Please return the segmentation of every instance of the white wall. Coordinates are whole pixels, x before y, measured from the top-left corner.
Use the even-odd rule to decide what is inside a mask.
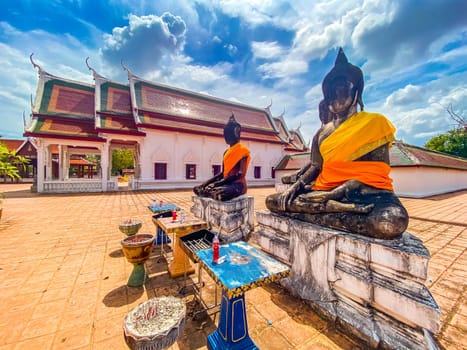
[[[467,189],[467,171],[454,169],[427,167],[392,167],[390,175],[393,180],[393,185],[396,195],[403,197],[407,197],[420,198],[438,194],[452,192]],[[281,177],[295,173],[297,171],[289,171],[285,170],[276,172],[275,188],[276,192],[283,192],[288,186],[281,183]]]
[[[212,165],[216,164],[221,165],[224,151],[229,147],[222,138],[218,137],[195,135],[165,131],[147,129],[143,131],[147,134],[141,146],[141,177],[140,181],[143,185],[139,188],[191,188],[212,177]],[[274,145],[261,142],[249,141],[242,141],[251,151],[251,159],[247,175],[248,186],[270,186],[274,184],[274,180],[271,176],[271,169],[282,156],[282,144]],[[154,162],[167,163],[167,180],[154,180]],[[191,180],[185,178],[185,164],[196,164],[196,179]],[[254,166],[261,166],[261,179],[254,179]]]
[[[427,167],[392,167],[391,175],[395,192],[398,196],[419,198],[433,195],[467,189],[467,171],[454,169]]]

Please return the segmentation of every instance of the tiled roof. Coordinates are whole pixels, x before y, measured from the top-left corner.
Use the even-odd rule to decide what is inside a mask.
[[[289,140],[289,134],[282,118],[274,118],[274,120],[276,128],[279,132],[279,136],[284,142],[288,142]]]
[[[94,125],[94,120],[81,120],[62,118],[52,118],[45,116],[38,116],[35,117],[31,126],[28,130],[25,131],[24,136],[41,137],[66,138],[67,139],[87,139],[95,141],[106,141],[99,137]]]
[[[276,166],[274,170],[298,170],[305,166],[309,161],[310,163],[310,152],[305,152],[307,153],[302,153],[289,155],[285,155],[279,162]]]
[[[129,116],[133,117],[131,104],[130,89],[128,85],[114,83],[109,81],[98,85],[100,90],[100,105],[96,109],[101,112],[114,113],[118,113],[121,115]]]
[[[452,168],[456,169],[467,170],[467,159],[461,158],[411,145],[405,144],[397,141],[392,144],[390,151],[390,163],[391,167],[404,167],[419,166],[445,168]],[[299,169],[309,161],[310,157],[310,152],[300,153],[284,156],[277,165],[276,170],[292,170]]]
[[[47,115],[56,115],[81,119],[86,119],[94,121],[94,88],[88,85],[76,83],[54,78],[44,82],[44,86],[42,90],[42,96],[40,96],[40,104],[38,114]]]
[[[145,112],[140,114],[140,122],[139,126],[144,127],[163,130],[170,130],[190,133],[223,137],[223,128],[224,124],[215,125],[210,123],[204,123],[202,122],[179,117],[172,117],[164,115],[156,115]],[[249,129],[245,130],[242,125],[241,138],[243,140],[248,140],[265,141],[273,143],[284,143],[275,133],[265,133],[251,132]]]
[[[10,152],[11,151],[17,151],[20,146],[25,142],[25,140],[11,139],[5,139],[1,138],[0,141],[0,143],[4,144]]]
[[[467,159],[457,157],[443,153],[430,150],[423,148],[402,143],[402,142],[397,141],[393,143],[390,152],[390,162],[392,167],[417,166],[438,167],[460,169],[467,170]]]
[[[96,81],[95,89],[99,91],[100,100],[96,109],[96,129],[99,131],[109,133],[126,134],[139,135],[144,136],[145,134],[139,131],[136,125],[132,111],[130,89],[128,85],[120,84],[106,80],[101,77],[99,77]]]
[[[143,117],[148,113],[177,117],[193,121],[196,123],[203,122],[218,126],[224,126],[233,112],[236,119],[242,126],[242,130],[249,129],[276,133],[272,120],[264,109],[257,108],[224,100],[209,96],[144,81],[134,77],[129,82],[134,85],[136,107],[140,112],[139,116],[141,124],[147,122]]]

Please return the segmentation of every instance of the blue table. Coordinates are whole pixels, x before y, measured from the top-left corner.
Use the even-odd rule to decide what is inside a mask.
[[[207,272],[216,282],[222,286],[222,297],[219,323],[217,329],[208,336],[207,349],[233,349],[237,350],[258,349],[248,334],[245,299],[244,293],[249,290],[289,276],[290,272],[290,267],[278,261],[243,241],[220,245],[220,258],[225,257],[226,261],[220,264],[212,264],[212,248],[196,251],[200,263]]]
[[[156,225],[155,220],[162,217],[171,217],[173,209],[179,211],[180,208],[173,204],[163,204],[162,206],[158,205],[151,205],[147,208],[152,212],[153,216],[153,220]],[[156,238],[154,242],[155,245],[161,245],[170,243],[171,239],[167,236],[165,232],[159,228],[157,230],[157,234]]]

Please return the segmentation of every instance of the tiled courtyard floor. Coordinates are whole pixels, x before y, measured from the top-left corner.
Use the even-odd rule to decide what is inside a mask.
[[[140,233],[155,233],[148,206],[154,196],[168,203],[173,203],[189,212],[192,191],[146,191],[99,194],[41,195],[29,193],[29,185],[15,185],[7,184],[0,187],[7,195],[0,224],[0,350],[13,349],[127,349],[123,338],[122,323],[124,316],[136,305],[154,296],[177,295],[183,284],[182,279],[174,280],[169,277],[165,260],[158,258],[155,251],[147,264],[149,278],[144,288],[129,288],[126,283],[132,268],[121,252],[120,240],[124,237],[117,227],[119,223],[132,217],[144,221]],[[467,259],[467,191],[423,199],[401,199],[411,215],[409,231],[422,239],[432,256],[429,267],[429,278],[427,285],[441,308],[441,330],[436,338],[443,349],[467,349],[467,316],[466,293]],[[304,303],[288,294],[278,285],[274,284],[247,292],[247,311],[250,335],[261,349],[335,349],[356,350],[365,348],[336,330],[333,324],[319,317]],[[188,318],[184,334],[170,349],[206,349],[206,336],[214,330],[218,316]],[[249,194],[254,196],[255,210],[264,209],[264,200],[273,188],[249,189]],[[195,306],[192,294],[183,295],[190,312]],[[207,290],[212,290],[214,285],[208,284]]]

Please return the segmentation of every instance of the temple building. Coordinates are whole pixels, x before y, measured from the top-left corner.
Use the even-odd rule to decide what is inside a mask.
[[[252,160],[247,175],[248,186],[273,186],[275,181],[275,166],[284,155],[301,153],[309,151],[299,129],[289,131],[282,116],[273,117],[269,107],[260,108],[230,101],[141,79],[124,67],[128,74],[128,84],[108,80],[88,66],[93,75],[95,85],[66,79],[49,74],[34,62],[31,57],[32,64],[38,69],[39,77],[36,95],[32,105],[31,119],[25,127],[24,135],[32,140],[37,150],[37,192],[94,192],[118,190],[117,175],[111,173],[112,155],[114,150],[131,149],[134,160],[134,175],[129,178],[129,189],[170,189],[191,188],[201,183],[220,171],[224,151],[228,148],[223,137],[223,128],[232,112],[242,127],[241,140],[251,151]],[[98,164],[91,164],[85,159],[90,156],[99,160]],[[69,170],[77,165],[76,171]]]
[[[418,198],[467,189],[467,159],[407,144],[400,141],[394,141],[390,150],[390,156],[391,176],[395,193],[399,196]],[[285,190],[288,185],[281,184],[281,177],[287,175],[293,174],[306,165],[310,160],[310,152],[301,152],[294,154],[287,154],[283,156],[276,166],[276,180],[275,185],[276,191],[281,192]]]

